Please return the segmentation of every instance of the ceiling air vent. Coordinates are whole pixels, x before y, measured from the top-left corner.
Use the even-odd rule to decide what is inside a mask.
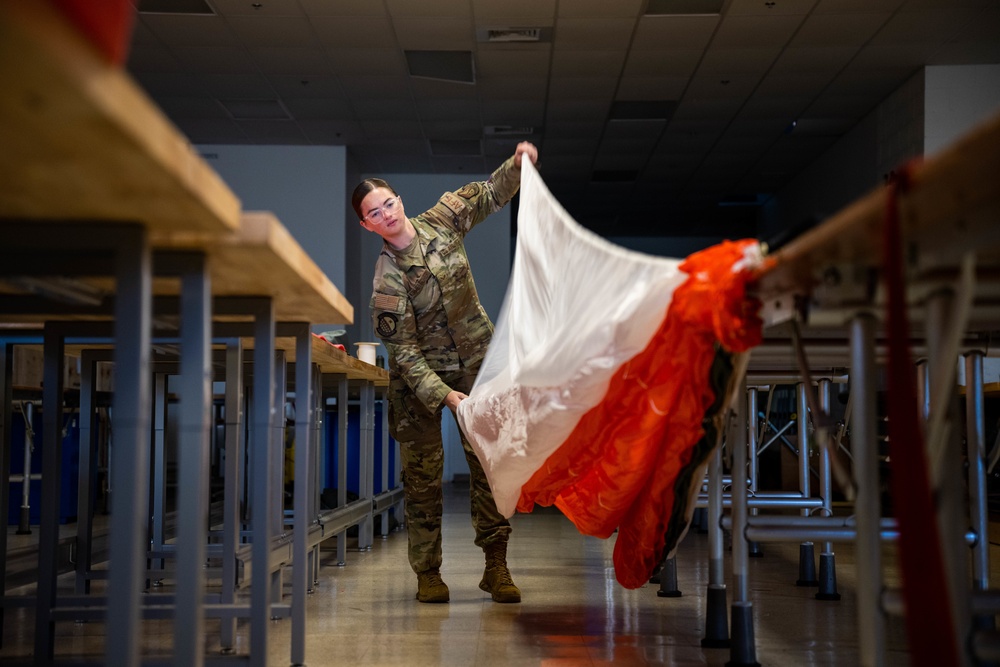
[[[551,27],[496,27],[494,28],[481,28],[477,30],[477,40],[481,43],[538,43],[551,42],[552,32]]]
[[[491,125],[490,125],[484,127],[484,135],[492,137],[519,136],[527,136],[534,134],[534,127],[528,126]]]
[[[647,16],[708,15],[719,15],[725,0],[649,0],[645,14]]]
[[[204,0],[140,0],[138,3],[138,11],[142,13],[174,14],[201,15],[213,15],[216,13],[209,4]]]

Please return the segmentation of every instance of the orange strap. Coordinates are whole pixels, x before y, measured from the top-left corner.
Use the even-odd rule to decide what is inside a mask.
[[[912,663],[915,667],[939,667],[959,664],[955,629],[952,618],[940,534],[931,492],[923,433],[920,424],[914,369],[908,348],[909,332],[906,309],[898,196],[909,188],[912,170],[905,164],[889,187],[883,237],[883,260],[888,297],[887,330],[889,345],[887,395],[889,446],[891,465],[891,492],[900,530],[899,555],[902,567],[906,620]]]

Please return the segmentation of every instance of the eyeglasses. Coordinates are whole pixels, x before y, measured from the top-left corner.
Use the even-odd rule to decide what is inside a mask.
[[[386,200],[381,207],[377,207],[370,211],[364,218],[374,224],[380,224],[384,222],[386,216],[392,216],[400,206],[400,199],[398,196]]]

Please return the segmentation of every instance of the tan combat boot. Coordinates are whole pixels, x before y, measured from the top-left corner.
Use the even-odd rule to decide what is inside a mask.
[[[448,602],[450,598],[448,586],[443,582],[438,568],[433,568],[418,574],[418,590],[416,596],[417,600],[424,603],[441,603]]]
[[[507,541],[499,541],[485,546],[486,559],[486,566],[482,580],[479,585],[482,590],[490,593],[493,600],[500,603],[520,603],[522,594],[512,580],[506,561]]]

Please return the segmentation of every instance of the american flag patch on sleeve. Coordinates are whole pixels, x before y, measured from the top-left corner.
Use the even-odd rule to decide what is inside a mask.
[[[386,294],[376,293],[374,299],[374,306],[376,309],[387,310],[395,312],[399,309],[401,298],[397,296],[393,296]]]

